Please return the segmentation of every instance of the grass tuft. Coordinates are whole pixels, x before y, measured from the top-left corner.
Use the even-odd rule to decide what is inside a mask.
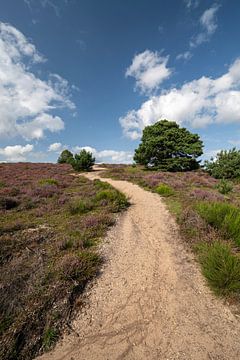
[[[43,347],[45,350],[49,350],[56,342],[58,338],[58,334],[56,330],[52,328],[47,328],[43,336]]]
[[[216,189],[222,194],[225,195],[229,193],[233,190],[233,186],[232,183],[224,179],[221,179],[219,183],[216,185]]]
[[[156,188],[155,190],[158,194],[166,197],[174,195],[174,190],[169,186],[165,184],[159,184]]]
[[[210,244],[204,244],[198,245],[199,260],[201,264],[203,274],[207,279],[210,286],[217,294],[224,295],[235,293],[240,291],[240,259],[232,254],[230,246],[224,243],[218,242]]]
[[[86,213],[92,210],[93,208],[93,204],[92,202],[88,200],[84,200],[79,198],[75,198],[69,205],[69,210],[71,215],[82,214]]]
[[[233,240],[240,247],[240,231],[239,233],[240,225],[240,209],[230,204],[221,202],[209,203],[202,202],[197,204],[196,208],[201,217],[210,225],[219,230],[220,230],[224,238]]]
[[[43,179],[39,180],[39,185],[43,186],[48,185],[53,185],[58,186],[59,184],[59,183],[56,179],[50,178],[48,179]]]

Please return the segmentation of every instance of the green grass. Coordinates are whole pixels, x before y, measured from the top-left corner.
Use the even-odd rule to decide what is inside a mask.
[[[217,184],[216,188],[221,194],[225,195],[229,193],[233,190],[233,186],[232,183],[224,179],[221,179],[219,183]]]
[[[56,342],[58,338],[58,334],[56,330],[52,328],[47,328],[43,336],[43,347],[45,350],[49,350]]]
[[[1,181],[0,182],[0,189],[6,186],[5,182]]]
[[[127,198],[124,194],[113,188],[108,188],[110,189],[104,189],[98,192],[95,197],[95,201],[98,202],[105,201],[108,203],[113,205],[113,211],[118,212],[125,209],[129,206],[129,202]]]
[[[58,186],[59,184],[57,180],[52,178],[48,178],[50,179],[43,179],[39,180],[39,185],[43,186],[48,185],[54,185]]]
[[[75,198],[69,205],[69,210],[71,215],[82,214],[86,213],[92,210],[93,208],[93,204],[91,201],[80,199],[82,198]]]
[[[169,186],[165,184],[160,184],[156,187],[155,191],[160,195],[166,197],[174,195],[174,190]]]
[[[208,244],[202,244],[197,247],[199,258],[202,268],[203,275],[205,276],[210,286],[215,293],[219,295],[228,295],[232,293],[239,293],[240,289],[240,259],[236,256],[231,253],[231,249],[229,245],[224,243],[216,242],[210,245]]]
[[[217,229],[221,231],[223,237],[227,239],[233,240],[239,247],[240,245],[240,209],[230,204],[221,202],[207,203],[204,202],[197,204],[196,208],[201,217],[210,225]]]

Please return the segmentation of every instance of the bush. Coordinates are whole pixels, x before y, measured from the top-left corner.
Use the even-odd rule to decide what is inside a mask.
[[[88,212],[92,210],[93,209],[93,205],[92,202],[80,199],[77,198],[71,202],[69,206],[69,210],[71,214],[72,215],[79,214],[83,214]]]
[[[230,204],[226,203],[217,202],[212,204],[204,203],[200,203],[195,207],[200,215],[208,224],[221,231],[222,235],[227,239],[232,239],[240,247],[240,209]]]
[[[73,155],[70,151],[66,149],[67,150],[62,151],[61,155],[59,157],[57,162],[61,164],[67,163],[68,164],[72,164],[74,161]]]
[[[79,154],[75,154],[74,161],[72,164],[74,170],[79,171],[87,171],[91,170],[95,162],[95,158],[93,157],[91,152],[87,152],[84,148],[83,150],[81,150]]]
[[[233,189],[233,184],[228,181],[224,179],[221,179],[217,186],[216,187],[220,193],[225,195],[232,191]]]
[[[128,207],[129,205],[129,203],[125,195],[117,190],[113,189],[105,189],[98,192],[95,197],[95,201],[99,202],[102,201],[106,201],[106,205],[109,204],[113,206],[113,211],[118,212]]]
[[[240,150],[236,150],[236,148],[231,149],[227,151],[228,150],[223,150],[219,153],[217,154],[216,159],[213,159],[213,158],[209,161],[205,161],[205,168],[208,173],[214,177],[218,179],[231,178],[236,178],[240,177]]]
[[[232,254],[230,248],[227,244],[216,242],[210,245],[208,244],[202,244],[198,246],[199,254],[199,258],[202,268],[203,275],[207,278],[208,282],[211,287],[216,293],[225,295],[231,293],[240,291],[240,259]]]
[[[160,184],[156,187],[155,191],[160,195],[167,197],[173,195],[174,193],[173,189],[169,186],[165,184]]]

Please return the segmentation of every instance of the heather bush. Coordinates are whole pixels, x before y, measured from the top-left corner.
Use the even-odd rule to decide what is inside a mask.
[[[212,289],[218,294],[222,294],[224,295],[233,293],[237,292],[238,294],[240,290],[240,260],[237,256],[232,254],[230,246],[224,243],[216,242],[212,244],[202,244],[198,246],[199,259],[202,267],[202,271]]]
[[[189,196],[197,200],[203,200],[211,202],[215,202],[224,200],[224,196],[212,191],[205,190],[205,189],[198,188],[196,189],[192,189],[194,190],[190,191]]]

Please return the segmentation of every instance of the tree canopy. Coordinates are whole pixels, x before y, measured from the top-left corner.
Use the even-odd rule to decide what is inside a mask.
[[[67,150],[63,150],[58,159],[58,163],[62,164],[65,163],[72,164],[74,160],[73,155],[70,151],[66,149]]]
[[[153,125],[145,127],[139,147],[135,151],[134,159],[137,164],[145,165],[147,167],[151,167],[166,171],[182,171],[191,170],[199,168],[199,163],[196,158],[203,154],[202,153],[203,144],[198,134],[193,134],[185,128],[181,128],[176,122],[165,120],[161,120]]]
[[[87,171],[91,170],[95,162],[95,158],[93,157],[91,152],[89,152],[84,149],[82,150],[81,150],[79,154],[75,154],[74,159],[73,166],[74,170],[79,171]]]
[[[234,148],[230,150],[222,150],[217,154],[215,159],[211,158],[211,160],[205,162],[205,168],[208,173],[214,177],[219,179],[223,178],[227,179],[240,177],[240,151],[235,148]]]

